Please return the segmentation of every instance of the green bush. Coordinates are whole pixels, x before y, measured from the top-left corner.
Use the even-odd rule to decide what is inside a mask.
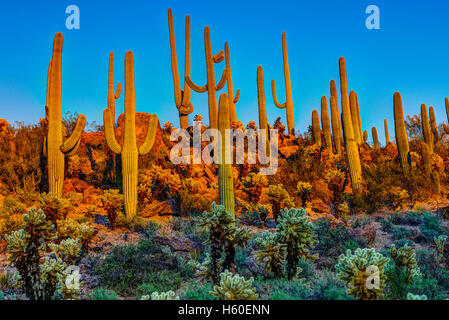
[[[103,288],[98,288],[94,290],[89,294],[89,298],[92,300],[119,300],[119,298],[117,294],[114,291],[105,289]]]

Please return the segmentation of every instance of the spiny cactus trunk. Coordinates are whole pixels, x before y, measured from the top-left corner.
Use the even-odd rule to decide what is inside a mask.
[[[257,71],[257,84],[258,102],[259,124],[259,130],[265,130],[266,134],[266,155],[269,156],[270,154],[270,146],[269,139],[268,124],[266,110],[266,104],[264,86],[264,81],[263,70],[262,66],[258,66]]]
[[[171,57],[172,73],[174,86],[175,104],[178,110],[180,123],[180,127],[186,130],[189,126],[189,121],[188,116],[193,112],[194,108],[190,101],[191,95],[191,89],[184,79],[184,90],[181,90],[178,67],[176,45],[172,10],[168,9],[168,15],[169,31],[170,41]],[[185,44],[185,68],[184,73],[186,78],[190,76],[191,68],[190,41],[190,16],[186,15]]]
[[[321,101],[321,119],[324,136],[324,139],[326,147],[329,151],[330,154],[333,154],[332,138],[330,124],[329,115],[326,96],[322,96]]]
[[[376,127],[372,127],[372,133],[373,141],[373,145],[375,150],[379,149],[379,146],[378,135]]]
[[[224,93],[220,95],[219,108],[219,130],[222,138],[219,155],[221,162],[218,166],[219,172],[218,178],[219,186],[219,194],[220,204],[222,205],[235,217],[234,189],[232,167],[231,160],[232,162],[230,148],[231,144],[229,128],[230,130],[228,96]]]
[[[315,145],[321,146],[321,133],[320,124],[319,115],[317,110],[313,110],[312,113],[312,126],[313,140]]]
[[[401,166],[405,174],[407,171],[409,166],[408,161],[409,149],[409,145],[404,119],[402,100],[401,96],[399,92],[395,92],[393,97],[394,107],[395,132],[398,151],[400,158]]]
[[[294,113],[293,102],[292,95],[291,82],[289,66],[287,48],[286,32],[283,32],[282,37],[283,60],[284,64],[284,76],[286,95],[286,101],[283,105],[279,103],[277,97],[275,85],[275,81],[272,79],[272,93],[274,102],[277,107],[281,109],[286,109],[288,133],[294,136],[295,132],[294,124],[295,126]]]
[[[357,93],[355,93],[356,105],[356,110],[358,125],[360,139],[361,138],[363,137],[363,132],[361,118],[359,103],[358,97]]]
[[[342,56],[339,61],[340,70],[340,74],[342,107],[342,114],[345,138],[346,153],[349,170],[352,184],[352,189],[356,195],[360,191],[362,179],[361,172],[361,167],[358,148],[356,139],[355,139],[350,107],[349,102],[347,80],[347,76],[345,60]]]
[[[48,92],[46,111],[48,123],[48,131],[46,139],[44,143],[44,153],[47,157],[49,186],[49,192],[55,194],[59,197],[62,197],[64,178],[64,155],[71,156],[75,154],[80,144],[81,135],[84,129],[86,122],[86,118],[83,114],[79,115],[75,128],[70,137],[63,142],[62,123],[61,97],[62,93],[61,75],[62,61],[63,37],[61,33],[57,33],[54,40],[53,51],[50,70],[51,70],[51,75],[48,82],[49,87]]]
[[[338,101],[338,96],[337,91],[336,84],[335,80],[331,80],[330,83],[330,91],[331,97],[335,97],[335,104],[336,120],[334,121],[338,122],[338,128],[340,128],[340,130],[339,135],[341,140],[340,143],[340,148],[341,150],[341,146],[344,145],[343,128],[340,115]],[[335,139],[334,142],[335,144]]]
[[[434,108],[431,105],[429,108],[429,119],[431,131],[433,135],[433,137],[434,145],[438,143],[439,137],[436,119]]]
[[[432,132],[431,133],[430,127],[429,120],[427,112],[427,108],[425,104],[421,104],[421,115],[422,129],[424,140],[428,145],[429,147],[430,152],[433,153],[434,148],[434,144]]]
[[[236,104],[238,100],[240,94],[240,90],[237,90],[237,93],[235,98],[234,96],[234,92],[232,76],[230,58],[229,50],[229,46],[228,42],[225,42],[225,58],[228,78],[227,81],[229,105],[229,109],[230,123],[231,123],[238,120],[236,110]]]
[[[428,146],[426,143],[422,143],[422,156],[425,174],[426,174],[427,178],[430,178],[431,174],[431,154]]]
[[[337,154],[342,154],[342,140],[343,140],[341,127],[340,126],[340,117],[338,109],[338,104],[337,99],[335,96],[331,96],[330,100],[331,110],[331,116],[332,126],[333,138]]]
[[[351,117],[353,128],[354,133],[354,137],[359,145],[362,141],[362,137],[360,135],[360,131],[358,118],[357,105],[357,100],[356,95],[354,91],[350,91],[350,103]]]
[[[384,119],[384,129],[385,133],[386,145],[389,145],[390,141],[389,132],[388,126],[387,119]]]

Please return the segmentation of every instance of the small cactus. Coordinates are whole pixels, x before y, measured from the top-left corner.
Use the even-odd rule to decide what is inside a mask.
[[[390,141],[389,132],[387,119],[384,119],[384,129],[385,133],[386,145],[389,145]]]
[[[210,294],[220,299],[227,300],[254,300],[258,298],[258,296],[255,292],[255,289],[252,289],[251,286],[254,280],[253,277],[247,280],[243,277],[237,274],[234,275],[227,270],[220,274],[220,281],[219,285],[215,285],[213,289]]]
[[[379,149],[379,144],[377,131],[376,127],[372,127],[372,133],[373,141],[373,145],[375,150]]]

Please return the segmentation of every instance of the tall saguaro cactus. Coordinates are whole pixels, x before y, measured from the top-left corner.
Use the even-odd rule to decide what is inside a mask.
[[[110,112],[114,127],[116,129],[115,116],[115,100],[119,99],[121,92],[121,85],[120,81],[117,85],[116,91],[114,92],[115,87],[114,78],[114,53],[110,51],[109,58],[108,81],[108,87],[107,106]],[[121,193],[122,191],[122,174],[121,159],[119,155],[115,155],[116,178],[116,182]]]
[[[431,131],[433,135],[434,146],[437,143],[439,138],[437,125],[435,113],[434,109],[431,105],[429,108],[429,122]]]
[[[46,111],[48,123],[48,132],[44,144],[44,155],[46,155],[48,164],[48,172],[49,192],[62,197],[64,177],[64,155],[70,156],[75,154],[80,144],[82,132],[86,123],[86,118],[83,114],[79,115],[75,128],[69,138],[63,141],[62,124],[62,110],[61,106],[62,86],[61,74],[62,64],[63,37],[61,33],[57,33],[54,40],[52,59],[49,68],[49,72],[47,94],[47,102]]]
[[[209,120],[211,129],[212,128],[218,129],[218,113],[216,92],[222,90],[226,83],[228,78],[227,75],[228,70],[225,68],[222,74],[221,79],[217,85],[215,82],[215,77],[214,64],[219,63],[224,60],[225,56],[223,50],[215,55],[212,54],[211,43],[210,30],[209,26],[206,26],[204,31],[205,51],[206,64],[207,76],[207,81],[206,85],[200,87],[195,84],[190,77],[190,75],[186,75],[185,79],[187,84],[196,92],[201,93],[208,92]]]
[[[158,123],[158,119],[156,115],[151,115],[147,133],[144,143],[140,146],[137,145],[136,136],[135,113],[134,57],[132,51],[127,51],[125,59],[125,115],[124,142],[122,147],[117,141],[114,130],[113,121],[109,108],[104,110],[104,123],[106,140],[111,151],[117,154],[121,154],[122,165],[123,187],[125,202],[126,217],[130,219],[136,215],[137,209],[137,194],[138,156],[147,154],[151,149],[155,141],[156,131]]]
[[[345,59],[342,56],[339,60],[340,78],[342,113],[343,122],[345,138],[346,152],[347,160],[349,168],[352,186],[353,190],[356,194],[360,191],[362,179],[359,152],[356,139],[355,139],[350,107],[349,102],[347,80],[347,76]]]
[[[360,110],[359,105],[359,101],[357,93],[355,93],[356,105],[356,111],[358,126],[359,131],[359,135],[362,139],[363,133],[361,118]]]
[[[428,145],[429,147],[430,152],[433,153],[434,147],[434,142],[432,133],[430,129],[429,119],[428,116],[427,112],[427,108],[425,104],[421,104],[421,115],[422,129],[424,140]]]
[[[446,113],[448,122],[449,124],[449,98],[446,97],[445,99],[445,103]]]
[[[325,142],[326,148],[328,148],[330,154],[334,153],[333,152],[332,139],[330,122],[326,96],[322,96],[321,101],[321,119],[324,136],[324,140]]]
[[[379,146],[378,135],[376,127],[372,127],[372,133],[373,141],[373,145],[375,150],[379,149]]]
[[[272,88],[272,94],[274,103],[278,108],[282,109],[286,108],[287,123],[289,135],[290,134],[294,135],[295,131],[294,125],[295,125],[293,104],[291,83],[289,65],[288,59],[287,48],[286,32],[284,31],[282,35],[283,63],[284,61],[284,75],[286,95],[286,102],[282,104],[279,103],[276,92],[275,80],[272,80],[271,84]]]
[[[337,154],[341,154],[342,152],[342,135],[340,119],[338,108],[338,104],[337,99],[335,96],[331,96],[330,98],[331,114],[332,130],[333,134],[333,138]]]
[[[229,50],[229,46],[228,42],[225,42],[225,59],[228,79],[227,80],[228,93],[229,105],[229,112],[231,124],[233,121],[237,121],[236,104],[238,102],[240,95],[240,89],[238,89],[235,96],[234,95],[233,83],[232,76],[230,58]]]
[[[264,87],[264,81],[263,70],[262,66],[258,66],[257,71],[257,86],[258,104],[259,122],[259,126],[260,130],[265,130],[266,136],[266,155],[270,155],[271,149],[270,151],[269,133],[268,131],[269,127],[267,119],[266,108],[265,92]]]
[[[395,92],[393,98],[394,110],[395,132],[395,136],[397,145],[398,153],[399,153],[401,166],[404,172],[407,172],[409,164],[408,165],[409,147],[409,143],[405,126],[402,100],[401,96],[399,92]]]
[[[312,113],[312,128],[313,140],[315,145],[321,146],[321,132],[320,125],[319,114],[317,110],[313,110]]]
[[[342,133],[343,128],[341,122],[341,116],[339,110],[337,89],[335,80],[331,80],[330,83],[330,93],[331,97],[335,97],[335,110],[332,110],[332,104],[331,105],[331,109],[332,123],[334,123],[334,119],[332,113],[335,112],[335,119],[336,127],[338,123],[338,128],[340,128],[340,133],[339,135],[341,140],[340,143],[340,148],[341,150],[341,145],[344,144],[343,131]],[[334,144],[335,142],[335,137],[334,139]],[[331,98],[331,103],[332,103],[332,99]]]
[[[351,118],[353,126],[354,136],[358,144],[359,142],[359,145],[362,141],[361,131],[359,127],[358,115],[357,108],[357,97],[355,92],[351,90],[350,95],[350,102]]]
[[[390,141],[389,132],[387,119],[384,119],[384,129],[385,133],[386,145],[389,145]]]
[[[223,205],[235,218],[235,208],[234,189],[232,168],[231,159],[231,152],[230,148],[231,144],[229,110],[229,102],[228,97],[225,93],[221,93],[219,101],[219,120],[218,127],[221,137],[221,144],[219,147],[220,162],[218,166],[219,171],[218,175],[220,204]]]
[[[184,90],[181,91],[178,67],[176,45],[172,11],[170,8],[168,11],[168,16],[170,40],[171,56],[172,71],[174,87],[175,103],[179,113],[180,125],[181,129],[187,129],[189,125],[188,115],[193,112],[194,108],[190,100],[191,96],[191,91],[189,86],[185,80],[184,83]],[[186,77],[190,76],[191,69],[190,40],[190,16],[186,15],[185,42],[185,69],[184,73]]]

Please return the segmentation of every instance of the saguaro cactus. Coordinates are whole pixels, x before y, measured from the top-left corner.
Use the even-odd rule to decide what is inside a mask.
[[[48,172],[49,192],[62,197],[64,177],[64,155],[70,156],[75,154],[80,144],[82,132],[86,123],[86,118],[83,114],[79,115],[75,128],[70,137],[63,142],[62,125],[62,110],[61,106],[62,84],[61,78],[62,60],[63,38],[62,33],[57,33],[54,40],[52,59],[49,68],[49,72],[47,94],[47,102],[46,111],[48,123],[48,132],[44,144],[44,153],[47,157],[48,167]]]
[[[378,135],[376,127],[372,127],[372,131],[373,143],[374,148],[376,151],[379,147]]]
[[[156,131],[158,123],[158,119],[156,115],[151,116],[145,140],[141,146],[137,146],[136,137],[135,114],[134,57],[132,51],[127,51],[125,59],[125,115],[124,142],[122,147],[117,141],[114,130],[112,117],[109,109],[104,109],[104,123],[106,140],[111,151],[117,154],[121,154],[122,165],[123,187],[125,202],[126,217],[130,219],[136,215],[137,209],[137,192],[138,156],[147,154],[151,149],[155,141]]]
[[[388,145],[390,143],[389,132],[388,126],[387,119],[384,119],[384,129],[385,133],[386,145]]]
[[[262,66],[258,66],[257,71],[257,89],[258,101],[259,123],[259,130],[265,130],[267,143],[266,144],[266,155],[270,155],[269,131],[268,133],[269,126],[267,121],[266,106],[264,84],[263,70]]]
[[[339,60],[340,78],[342,113],[343,122],[345,138],[346,152],[347,160],[349,168],[353,192],[357,194],[360,190],[362,178],[361,171],[361,167],[357,142],[354,135],[353,123],[352,121],[348,95],[347,76],[345,60],[342,56]]]
[[[209,120],[211,129],[212,128],[218,129],[218,120],[217,116],[218,112],[216,92],[222,90],[228,78],[227,75],[227,68],[224,69],[221,79],[217,85],[215,82],[215,77],[214,64],[219,63],[225,59],[224,52],[222,49],[218,54],[214,55],[212,54],[211,43],[210,30],[209,26],[206,26],[204,31],[205,51],[206,64],[207,76],[207,81],[206,85],[200,87],[195,84],[190,77],[190,75],[186,75],[185,79],[187,84],[196,92],[201,93],[208,92]]]
[[[434,144],[438,143],[439,138],[437,125],[435,113],[434,109],[431,105],[429,108],[429,120],[431,131],[433,135],[433,138]]]
[[[234,98],[234,93],[232,76],[230,58],[229,50],[229,46],[228,42],[225,42],[225,57],[227,73],[228,78],[227,81],[229,105],[229,112],[231,124],[233,121],[237,121],[236,104],[238,102],[240,95],[240,89],[237,90],[235,97]]]
[[[330,154],[334,153],[333,152],[332,140],[330,122],[326,96],[322,96],[321,101],[321,119],[324,136],[324,138],[325,144],[328,149]]]
[[[448,122],[449,124],[449,98],[446,97],[445,100],[445,105],[446,111]]]
[[[286,32],[283,32],[282,37],[283,60],[284,62],[284,75],[286,95],[286,102],[282,104],[279,103],[276,92],[275,80],[271,81],[273,99],[274,103],[278,108],[282,109],[286,108],[287,123],[289,135],[290,134],[294,135],[295,131],[294,125],[295,125],[293,104],[291,84],[289,65],[288,60],[287,47]]]
[[[331,80],[330,83],[330,91],[331,97],[335,97],[335,120],[336,126],[338,122],[338,126],[340,129],[340,134],[339,134],[341,141],[340,140],[340,145],[344,145],[343,131],[342,133],[343,128],[341,122],[341,116],[339,111],[337,90],[335,80]],[[334,112],[332,109],[332,98],[331,100],[331,109],[332,123],[334,123],[332,112]],[[335,142],[335,137],[334,139],[334,144]]]
[[[365,143],[368,139],[368,132],[365,130],[363,133],[363,140]]]
[[[363,133],[361,118],[359,104],[358,96],[356,92],[355,94],[356,104],[356,112],[358,124],[359,134],[361,138],[363,135],[362,131]]]
[[[312,128],[313,140],[315,145],[321,146],[321,133],[320,124],[319,115],[317,110],[313,110],[312,113]]]
[[[331,96],[330,100],[331,112],[331,118],[332,126],[333,138],[337,154],[341,154],[342,152],[342,133],[341,128],[340,117],[338,109],[338,104],[336,96]]]
[[[168,16],[170,40],[171,56],[172,71],[174,87],[175,103],[179,113],[180,125],[181,129],[187,129],[189,125],[188,115],[193,112],[194,108],[190,100],[191,96],[191,91],[189,86],[185,80],[184,83],[184,90],[181,90],[180,83],[177,59],[176,43],[173,20],[172,10],[168,9]],[[190,38],[190,16],[186,15],[185,42],[185,77],[189,77],[191,71]]]
[[[221,93],[219,101],[219,122],[218,124],[221,137],[221,144],[219,148],[220,152],[219,151],[220,162],[218,166],[219,172],[218,176],[219,188],[219,194],[220,204],[222,205],[235,217],[235,208],[234,192],[231,152],[230,148],[231,144],[229,110],[229,102],[228,97],[225,93]]]
[[[424,140],[428,145],[429,147],[430,152],[433,153],[434,145],[433,136],[431,131],[430,128],[429,120],[427,112],[427,108],[425,104],[421,104],[421,115],[422,129]]]
[[[115,86],[114,79],[114,53],[110,51],[109,58],[108,83],[108,88],[107,105],[110,112],[114,127],[116,129],[115,116],[115,100],[119,99],[121,92],[121,83],[118,83],[115,93],[114,90]],[[116,182],[121,193],[122,191],[122,174],[121,159],[119,155],[115,155],[116,178]]]
[[[357,99],[355,91],[351,91],[350,94],[350,103],[351,117],[353,128],[354,133],[354,137],[359,145],[362,141],[362,137],[360,134],[359,123],[358,119],[357,104]]]
[[[395,133],[396,140],[401,166],[405,173],[408,169],[409,143],[405,126],[403,111],[402,99],[399,92],[395,92],[393,97],[394,109]]]

